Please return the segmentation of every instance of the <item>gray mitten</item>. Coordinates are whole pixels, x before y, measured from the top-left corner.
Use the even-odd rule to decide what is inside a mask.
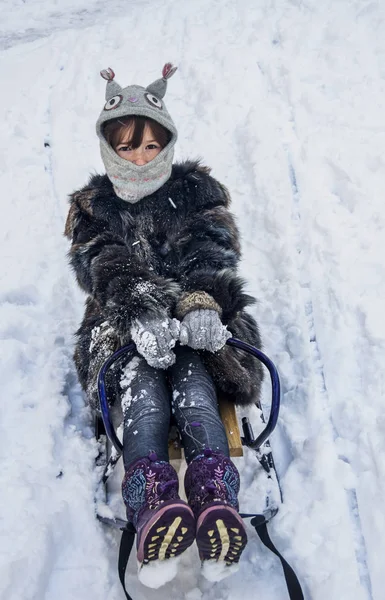
[[[132,339],[135,343],[139,354],[144,357],[147,363],[152,367],[166,369],[174,363],[176,358],[172,349],[179,338],[179,332],[180,324],[178,320],[169,318],[166,314],[163,316],[156,316],[150,313],[146,313],[132,323],[130,331]]]
[[[195,349],[204,349],[212,352],[216,352],[225,345],[227,339],[231,337],[231,333],[227,329],[222,323],[217,311],[212,309],[197,309],[191,311],[184,317],[180,327],[180,334],[179,338],[181,345],[187,345]]]

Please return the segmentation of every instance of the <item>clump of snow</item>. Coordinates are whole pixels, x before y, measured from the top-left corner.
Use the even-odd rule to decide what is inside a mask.
[[[159,560],[151,561],[147,564],[138,563],[138,578],[141,583],[146,586],[155,589],[157,589],[169,582],[177,575],[179,565],[181,560],[181,556],[170,558],[164,560]]]
[[[101,345],[99,346],[103,347],[103,342],[104,342],[103,338],[106,338],[106,346],[108,341],[109,336],[114,335],[114,332],[108,321],[104,321],[103,323],[94,327],[91,332],[91,339],[89,348],[89,352],[92,353],[96,344]],[[108,349],[107,351],[107,357],[109,354]]]
[[[149,365],[158,368],[166,369],[175,363],[175,355],[172,349],[175,345],[179,337],[179,321],[175,319],[151,317],[144,317],[135,320],[131,327],[131,332],[132,338],[136,345],[138,351],[146,360]]]
[[[121,442],[123,441],[124,425],[124,424],[125,423],[121,422],[116,429],[116,434],[118,438]],[[114,456],[117,451],[114,447],[113,450],[111,452],[112,456],[113,454]]]
[[[130,385],[136,376],[137,374],[137,369],[140,363],[141,358],[135,356],[130,360],[128,364],[124,367],[120,383],[122,391],[121,400],[121,406],[124,417],[130,408],[131,404],[136,399],[132,397],[131,389]],[[126,421],[126,425],[129,423]]]
[[[123,414],[125,416],[131,406],[133,400],[130,387],[129,387],[125,390],[124,390],[121,396],[121,406]]]
[[[218,582],[235,573],[239,570],[239,564],[237,563],[229,566],[223,561],[210,560],[206,560],[202,562],[202,574],[208,581],[213,582]]]
[[[185,595],[185,600],[201,600],[202,598],[202,593],[200,589],[199,588],[195,588],[191,590]]]
[[[131,384],[137,373],[137,369],[141,361],[140,357],[134,356],[128,363],[124,368],[122,374],[121,379],[121,383],[122,387],[127,387]]]

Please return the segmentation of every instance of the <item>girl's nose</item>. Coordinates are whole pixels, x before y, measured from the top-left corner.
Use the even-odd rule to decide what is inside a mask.
[[[138,148],[136,149],[135,149],[132,162],[138,166],[142,166],[142,165],[146,164],[146,160],[145,160],[143,151],[139,148]]]

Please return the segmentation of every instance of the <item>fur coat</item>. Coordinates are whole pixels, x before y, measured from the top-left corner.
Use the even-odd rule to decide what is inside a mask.
[[[94,175],[85,187],[70,196],[70,207],[64,234],[71,240],[70,261],[80,287],[88,294],[84,318],[77,334],[75,361],[81,383],[91,404],[97,409],[96,379],[99,369],[106,358],[120,346],[130,340],[130,324],[144,312],[168,311],[169,315],[182,320],[184,315],[196,308],[216,308],[233,336],[261,348],[261,343],[256,321],[244,309],[256,301],[243,291],[244,284],[237,271],[240,254],[239,234],[232,215],[229,211],[230,198],[226,188],[209,175],[210,171],[196,162],[174,164],[170,179],[159,189],[136,204],[130,204],[117,197],[107,176]],[[226,346],[216,353],[200,352],[219,392],[237,404],[243,405],[258,401],[262,375],[262,367],[257,359],[239,350]],[[114,383],[111,378],[107,385],[110,393],[114,393]]]

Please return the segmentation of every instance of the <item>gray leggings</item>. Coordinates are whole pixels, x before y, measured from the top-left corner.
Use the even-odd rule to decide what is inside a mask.
[[[126,470],[132,462],[153,452],[157,454],[158,459],[168,461],[168,436],[172,414],[182,438],[187,464],[206,447],[220,451],[229,456],[227,437],[219,413],[215,388],[212,380],[205,368],[199,355],[192,348],[178,346],[175,350],[177,356],[176,363],[166,372],[149,366],[142,357],[133,358],[122,382],[122,406],[124,418],[123,447],[124,463]]]

